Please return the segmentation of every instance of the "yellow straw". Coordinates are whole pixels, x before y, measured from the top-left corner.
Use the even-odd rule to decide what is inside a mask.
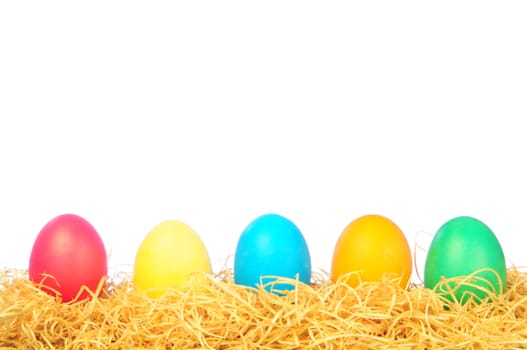
[[[518,268],[509,268],[505,294],[492,296],[490,302],[445,305],[444,299],[421,285],[412,284],[406,289],[400,288],[397,281],[388,279],[378,282],[365,282],[356,288],[351,288],[340,280],[335,283],[330,283],[326,272],[315,272],[311,285],[306,285],[296,280],[278,279],[276,283],[291,283],[296,288],[281,295],[268,292],[262,287],[255,289],[234,285],[231,270],[225,268],[220,274],[207,277],[202,283],[184,289],[172,290],[157,299],[152,299],[132,287],[131,276],[120,274],[119,278],[102,281],[99,286],[100,296],[81,302],[63,303],[43,292],[28,280],[27,272],[7,269],[0,270],[0,349],[458,349],[514,349],[527,348],[527,275]],[[471,283],[469,277],[444,282]]]

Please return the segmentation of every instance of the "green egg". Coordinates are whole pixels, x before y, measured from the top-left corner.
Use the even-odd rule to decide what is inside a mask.
[[[451,302],[456,301],[463,305],[470,300],[479,303],[488,298],[492,293],[499,294],[504,293],[506,281],[506,265],[503,250],[496,236],[486,224],[475,218],[467,216],[460,216],[448,221],[439,228],[432,241],[426,259],[424,273],[425,274],[424,283],[425,287],[433,290]],[[455,281],[442,282],[443,278],[456,278]],[[465,281],[461,279],[472,276]]]

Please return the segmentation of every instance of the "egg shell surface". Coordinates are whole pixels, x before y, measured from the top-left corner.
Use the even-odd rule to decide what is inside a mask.
[[[484,222],[469,216],[461,216],[452,219],[443,224],[436,233],[431,243],[426,257],[424,273],[425,274],[424,283],[426,288],[433,289],[448,300],[464,304],[471,299],[477,303],[488,297],[491,293],[500,294],[504,291],[506,282],[506,263],[502,248],[497,238],[491,229]],[[478,278],[469,282],[475,285],[458,284],[453,282],[445,283],[440,283],[442,278],[465,277],[477,272]],[[454,294],[449,293],[448,289],[452,290],[457,286],[458,288]],[[482,269],[492,269],[485,271],[478,272]]]
[[[95,294],[102,279],[107,277],[108,269],[106,250],[100,236],[93,226],[86,219],[74,214],[63,214],[52,219],[42,228],[35,240],[31,252],[29,266],[29,278],[43,290],[54,297],[58,296],[64,302],[69,302],[75,299],[83,285]],[[76,300],[83,300],[91,297],[89,291],[83,290]]]
[[[173,220],[167,220],[154,227],[146,236],[139,247],[135,259],[133,281],[134,285],[154,298],[158,297],[166,293],[168,289],[179,288],[192,282],[197,282],[201,281],[199,273],[212,273],[211,263],[207,249],[200,237],[191,227],[181,221]]]
[[[371,214],[362,216],[352,221],[342,232],[335,246],[332,262],[330,278],[334,283],[341,277],[349,286],[356,287],[362,282],[380,281],[383,277],[399,279],[400,286],[406,289],[412,272],[412,258],[411,251],[405,236],[399,227],[391,220],[381,215]]]
[[[270,213],[258,217],[246,227],[239,238],[235,252],[234,265],[234,278],[236,284],[253,287],[264,284],[267,291],[281,291],[294,289],[294,284],[288,283],[274,283],[277,277],[296,279],[306,284],[310,284],[311,274],[311,260],[309,250],[304,237],[300,230],[293,222],[281,215]]]

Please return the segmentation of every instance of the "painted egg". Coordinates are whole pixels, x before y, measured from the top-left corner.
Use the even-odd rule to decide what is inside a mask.
[[[506,264],[502,248],[497,238],[491,229],[483,222],[475,218],[467,216],[461,216],[452,219],[443,224],[436,233],[431,243],[427,254],[424,271],[425,275],[424,282],[426,288],[433,289],[450,301],[456,301],[463,304],[471,299],[478,303],[489,296],[489,293],[500,294],[505,290],[506,278]],[[441,283],[443,278],[456,278],[455,282]],[[459,283],[458,277],[462,278],[473,275],[467,282]],[[454,291],[454,293],[447,292],[449,290]]]
[[[297,279],[306,284],[310,284],[311,274],[311,259],[307,244],[299,228],[291,221],[283,216],[271,213],[258,217],[247,226],[239,238],[235,252],[234,265],[234,279],[236,284],[252,287],[264,285],[266,290],[278,292],[295,288],[293,283],[274,283],[277,277],[292,279]]]
[[[202,240],[192,228],[183,222],[175,220],[167,220],[156,226],[149,232],[140,245],[135,258],[133,280],[134,285],[151,297],[158,297],[166,293],[169,289],[181,287],[190,283],[200,281],[200,274],[212,272],[211,264],[208,252]]]
[[[53,296],[59,297],[63,302],[90,298],[92,293],[100,292],[102,288],[98,288],[101,280],[107,276],[108,271],[106,250],[98,233],[92,225],[82,217],[72,214],[64,214],[56,217],[47,223],[38,234],[32,248],[29,265],[29,278],[41,289]]]
[[[384,277],[398,279],[401,287],[406,288],[412,272],[412,257],[409,245],[405,236],[399,227],[392,220],[380,215],[365,215],[354,220],[343,230],[335,246],[331,269],[331,279],[334,283],[340,278],[350,286],[357,287],[361,282],[372,281],[379,281]]]

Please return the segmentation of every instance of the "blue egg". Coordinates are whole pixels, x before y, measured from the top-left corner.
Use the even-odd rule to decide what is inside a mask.
[[[310,284],[311,274],[311,260],[307,244],[300,230],[292,221],[278,214],[266,214],[257,218],[249,224],[241,234],[236,248],[234,260],[234,279],[236,284],[252,287],[256,287],[261,284],[265,285],[266,290],[271,291],[290,290],[294,288],[294,283],[268,283],[275,281],[277,277],[296,279],[306,284]]]

